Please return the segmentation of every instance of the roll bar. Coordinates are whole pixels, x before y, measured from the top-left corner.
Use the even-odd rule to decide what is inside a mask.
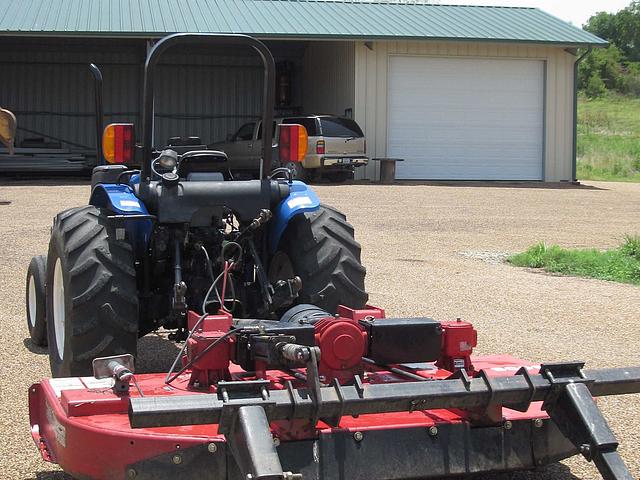
[[[180,33],[165,37],[155,44],[149,53],[145,62],[143,100],[142,154],[141,171],[142,182],[150,182],[150,176],[153,147],[154,109],[154,73],[160,58],[169,48],[179,45],[198,45],[202,46],[225,45],[234,45],[251,47],[258,53],[264,64],[263,107],[262,123],[263,127],[263,166],[262,170],[264,179],[269,173],[271,168],[273,125],[273,111],[275,103],[275,62],[271,53],[264,43],[252,37],[244,35],[220,34]]]

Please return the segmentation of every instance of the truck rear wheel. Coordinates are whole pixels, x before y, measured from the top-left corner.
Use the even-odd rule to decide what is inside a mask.
[[[92,206],[86,206],[65,211],[56,216],[52,230],[47,259],[46,305],[48,333],[49,355],[53,377],[92,375],[92,359],[99,357],[130,353],[135,355],[138,332],[138,303],[133,253],[130,244],[122,240],[117,240],[113,224],[100,210]]]
[[[329,206],[321,205],[317,212],[300,214],[292,219],[280,243],[279,248],[270,267],[271,282],[278,277],[284,278],[293,273],[302,279],[302,289],[299,293],[298,303],[312,304],[332,313],[336,313],[338,305],[360,308],[364,307],[368,299],[364,284],[366,270],[361,261],[361,247],[354,237],[354,229],[347,221],[345,215]]]

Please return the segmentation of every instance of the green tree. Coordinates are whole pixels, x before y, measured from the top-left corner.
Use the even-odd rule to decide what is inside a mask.
[[[581,63],[579,75],[579,84],[581,89],[588,91],[588,95],[592,97],[601,95],[603,85],[608,90],[614,90],[624,94],[638,95],[640,90],[640,45],[640,0],[633,0],[629,6],[615,14],[601,12],[590,18],[584,28],[588,31],[611,42],[608,49],[596,49]]]
[[[634,1],[631,5],[617,14],[616,19],[617,37],[615,43],[621,49],[627,60],[633,62],[640,61],[640,1]]]
[[[587,24],[583,26],[585,30],[610,42],[615,42],[616,38],[617,38],[615,22],[615,15],[607,12],[599,12],[588,20]]]
[[[640,0],[634,0],[628,7],[615,14],[601,12],[590,18],[584,28],[588,31],[598,36],[607,40],[618,47],[627,61],[640,61]]]
[[[587,56],[580,66],[579,75],[579,82],[580,88],[586,88],[595,76],[600,79],[602,84],[609,90],[616,90],[620,88],[623,82],[622,78],[623,74],[622,61],[623,57],[619,49],[615,45],[611,45],[605,49],[596,49]]]
[[[588,98],[597,98],[603,96],[606,92],[606,86],[602,80],[597,74],[593,74],[588,80],[584,88],[584,91]]]

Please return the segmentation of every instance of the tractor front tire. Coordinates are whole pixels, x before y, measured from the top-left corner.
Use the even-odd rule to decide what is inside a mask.
[[[114,225],[99,208],[91,206],[86,206],[65,211],[55,217],[47,256],[46,311],[50,363],[53,377],[92,375],[92,362],[94,358],[128,353],[135,354],[138,335],[138,303],[133,251],[131,245],[123,240],[117,240]]]
[[[292,219],[279,244],[279,250],[273,258],[280,264],[275,268],[286,273],[292,272],[303,280],[297,303],[312,304],[332,313],[336,313],[338,305],[344,305],[353,308],[363,308],[369,298],[364,285],[366,270],[361,261],[361,247],[354,237],[354,228],[346,221],[346,216],[337,210],[326,205],[321,205],[319,210],[311,213],[299,214]],[[291,264],[285,266],[287,259]]]
[[[46,318],[45,314],[46,306],[45,294],[46,270],[47,258],[43,255],[33,256],[30,262],[27,272],[26,283],[26,303],[27,325],[31,340],[34,345],[42,347],[47,346],[47,335]]]

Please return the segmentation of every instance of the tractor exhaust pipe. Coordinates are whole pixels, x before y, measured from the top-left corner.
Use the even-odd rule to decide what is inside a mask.
[[[94,78],[94,90],[95,112],[94,110],[96,126],[96,161],[97,165],[103,165],[105,164],[102,152],[102,137],[104,126],[103,88],[103,78],[100,68],[95,64],[92,63],[88,66]]]

